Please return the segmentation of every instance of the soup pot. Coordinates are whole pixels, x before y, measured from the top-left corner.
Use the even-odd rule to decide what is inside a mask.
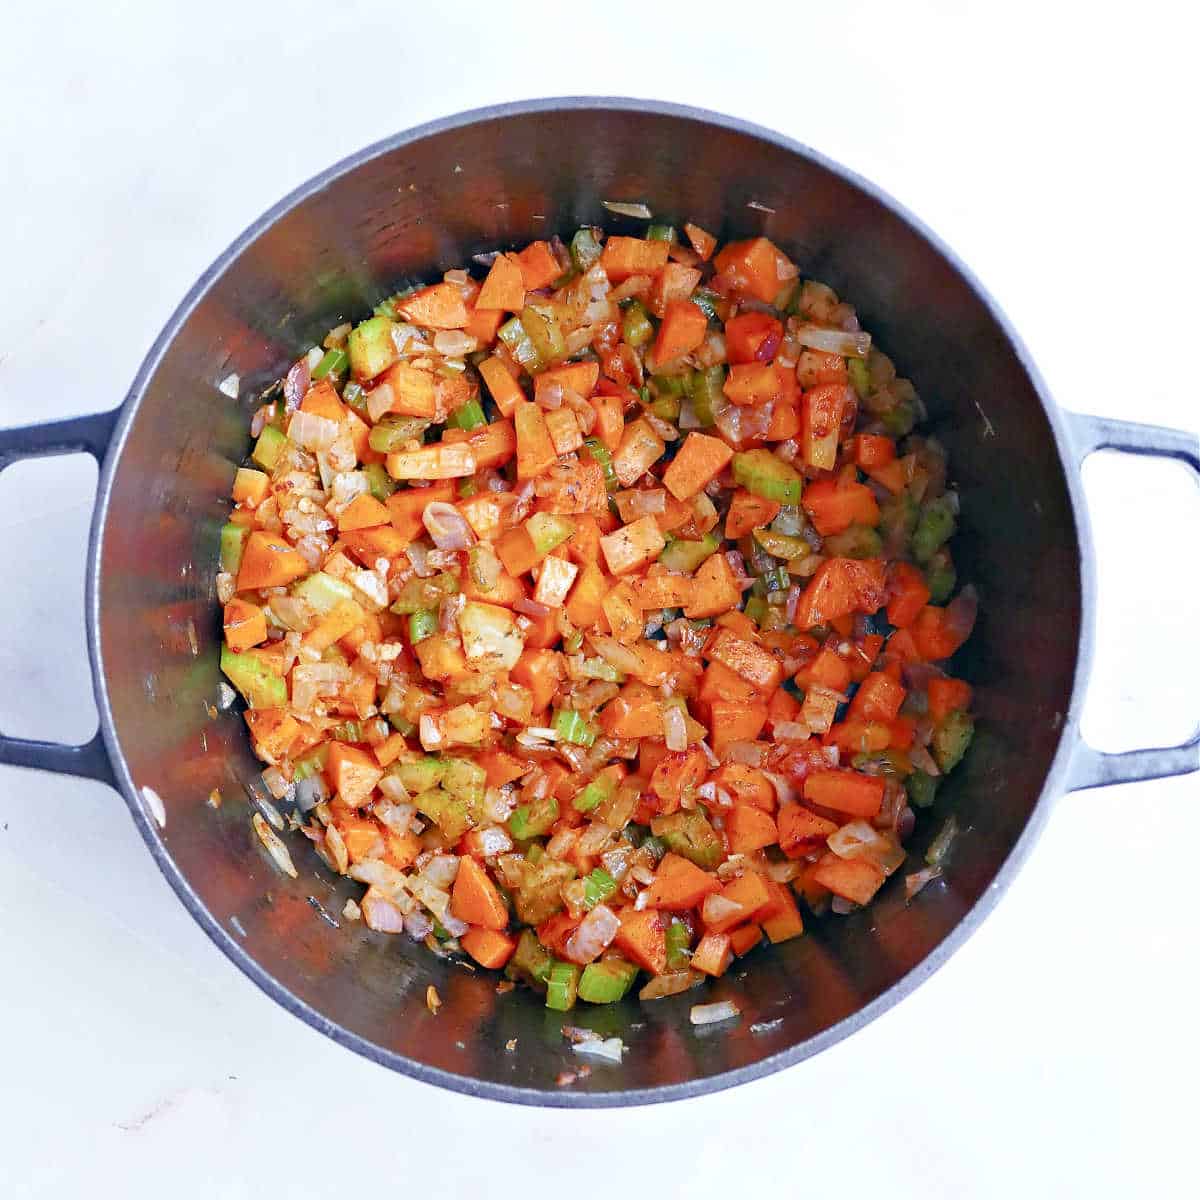
[[[1094,562],[1080,479],[1080,460],[1102,447],[1179,459],[1200,473],[1200,442],[1182,432],[1070,414],[1056,408],[1021,342],[979,284],[935,236],[876,187],[785,137],[729,117],[657,102],[582,98],[520,103],[465,113],[389,138],[324,171],[259,218],[199,279],[152,347],[124,403],[112,412],[0,432],[0,467],[23,457],[88,452],[102,462],[88,557],[86,615],[100,731],[83,747],[2,738],[0,761],[105,780],[122,794],[149,850],[184,905],[224,953],[275,1001],[343,1045],[402,1073],[473,1095],[520,1103],[582,1107],[667,1101],[730,1086],[801,1061],[866,1024],[926,979],[984,919],[1027,855],[1056,795],[1070,790],[1198,770],[1200,743],[1110,755],[1084,745],[1078,727],[1093,649]],[[979,734],[966,760],[919,821],[911,862],[920,857],[949,812],[961,826],[942,877],[906,905],[899,871],[869,910],[812,922],[806,936],[756,953],[706,989],[654,1002],[578,1008],[566,1020],[624,1040],[624,1057],[564,1086],[559,1075],[581,1065],[560,1034],[564,1019],[525,989],[497,995],[495,979],[443,960],[407,938],[374,933],[341,915],[358,885],[331,875],[297,835],[290,844],[299,878],[281,875],[251,831],[252,796],[262,788],[239,711],[218,708],[221,625],[214,578],[233,472],[248,449],[248,420],[259,393],[334,325],[361,317],[407,278],[432,278],[480,253],[600,222],[613,232],[641,233],[644,223],[613,215],[602,201],[644,202],[659,220],[694,220],[723,239],[765,235],[855,305],[864,323],[926,399],[933,433],[946,445],[962,501],[957,567],[982,595],[979,624],[955,668],[976,687]],[[691,1004],[731,999],[741,1019],[705,1030],[688,1024]],[[425,1004],[430,983],[444,1001],[436,1016]]]

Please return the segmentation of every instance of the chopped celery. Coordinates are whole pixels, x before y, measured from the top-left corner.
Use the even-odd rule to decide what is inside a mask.
[[[354,593],[348,584],[326,573],[318,571],[304,578],[293,586],[292,593],[295,597],[303,599],[319,613],[324,614],[329,612],[340,603],[353,599]]]
[[[347,368],[349,357],[346,351],[340,348],[334,348],[326,352],[312,371],[311,378],[318,381],[331,374],[340,374]]]
[[[824,539],[823,553],[831,556],[861,559],[879,557],[883,552],[882,540],[876,530],[866,525],[857,524],[851,526],[841,533],[829,535]]]
[[[947,714],[934,728],[931,746],[933,756],[944,775],[955,768],[963,758],[973,738],[974,732],[974,719],[964,711],[957,710]]]
[[[250,528],[230,522],[222,527],[220,535],[220,562],[222,571],[234,575],[238,573],[247,538],[250,532]]]
[[[409,615],[409,629],[410,643],[414,645],[433,635],[438,629],[438,617],[434,611],[427,609],[421,609]]]
[[[329,732],[332,739],[336,741],[351,743],[358,743],[363,740],[361,724],[357,721],[350,720],[333,727]]]
[[[433,788],[441,781],[445,768],[444,762],[436,756],[426,756],[425,758],[393,766],[389,773],[395,775],[410,794],[417,794]]]
[[[562,741],[590,748],[594,744],[597,734],[596,729],[576,710],[563,709],[556,713],[553,720],[553,726]]]
[[[554,959],[540,942],[532,929],[526,928],[521,931],[515,951],[505,968],[505,976],[515,982],[522,982],[539,992],[544,992]]]
[[[514,360],[521,366],[531,373],[541,369],[544,364],[535,345],[518,317],[514,316],[499,327],[498,336],[508,349]]]
[[[678,422],[681,410],[681,401],[677,395],[663,395],[655,398],[650,407],[655,416],[665,421],[672,422]]]
[[[950,498],[944,495],[923,505],[912,539],[912,550],[914,558],[920,563],[929,562],[937,550],[954,534],[956,526],[955,508]]]
[[[934,802],[939,780],[923,771],[917,770],[908,776],[905,782],[906,789],[909,801],[915,808],[929,808]]]
[[[347,342],[348,359],[358,379],[373,379],[397,361],[398,355],[393,337],[394,322],[386,316],[376,315],[363,322],[350,332]]]
[[[525,523],[524,527],[528,533],[539,556],[543,557],[567,540],[575,533],[575,525],[571,518],[543,512],[535,512]]]
[[[443,598],[456,594],[460,589],[460,584],[457,576],[449,572],[442,572],[432,578],[424,579],[417,577],[409,580],[402,589],[398,598],[391,606],[391,611],[398,615],[410,615],[423,609],[433,609]]]
[[[391,453],[401,450],[408,442],[421,440],[430,422],[423,418],[408,416],[386,415],[370,430],[368,441],[371,449],[379,453]]]
[[[865,359],[850,357],[847,361],[847,365],[849,380],[857,396],[861,400],[865,399],[870,391],[870,378],[867,363]]]
[[[665,224],[650,224],[647,229],[645,235],[646,240],[674,243],[678,240],[675,228]]]
[[[584,879],[585,895],[584,902],[586,908],[590,909],[608,900],[617,890],[616,880],[603,868],[597,867],[590,872]]]
[[[597,238],[595,229],[591,227],[582,227],[573,235],[570,245],[570,257],[576,269],[581,272],[585,272],[601,258],[602,248]]]
[[[288,703],[287,682],[260,657],[249,652],[235,653],[223,644],[220,657],[220,668],[251,708],[263,708],[282,707]]]
[[[752,531],[753,540],[768,554],[780,559],[789,560],[805,557],[812,553],[812,546],[802,537],[777,533],[769,528],[757,528]]]
[[[364,466],[362,470],[369,482],[370,494],[376,499],[382,502],[386,501],[396,490],[397,485],[387,473],[385,467],[379,463],[371,463]]]
[[[881,414],[879,418],[885,430],[891,437],[898,438],[907,435],[914,427],[916,418],[915,407],[909,400],[903,399]]]
[[[653,835],[648,835],[643,837],[640,843],[640,848],[645,850],[649,853],[657,860],[661,859],[666,853],[668,848],[666,843],[663,839]]]
[[[749,595],[743,607],[743,611],[746,616],[760,625],[767,614],[768,606],[765,599],[761,596]]]
[[[281,431],[273,426],[269,425],[264,427],[256,443],[251,455],[253,461],[268,471],[273,471],[287,443],[287,438]]]
[[[912,497],[905,491],[885,501],[881,506],[879,531],[884,540],[892,545],[902,545],[908,542],[916,525],[918,514],[918,508]]]
[[[632,964],[620,959],[612,958],[589,963],[584,969],[578,983],[578,997],[588,1003],[605,1004],[619,1002],[629,990],[637,976],[638,968]]]
[[[472,398],[458,408],[450,417],[448,422],[450,426],[464,430],[471,430],[487,424],[486,418],[481,404],[477,398]]]
[[[554,305],[543,302],[527,304],[518,317],[543,366],[564,357],[566,353],[565,337],[560,324],[558,310]]]
[[[343,402],[361,416],[367,416],[366,392],[361,385],[353,381],[348,381],[343,388],[342,396]]]
[[[678,810],[680,811],[655,817],[651,824],[652,833],[663,841],[669,849],[705,869],[714,869],[726,855],[722,837],[712,826],[701,810]]]
[[[791,584],[791,580],[786,567],[781,565],[773,567],[760,577],[764,593],[787,591]]]
[[[697,541],[677,539],[670,541],[661,554],[659,561],[671,571],[690,575],[719,548],[718,538],[710,531]]]
[[[798,504],[801,498],[803,482],[801,475],[792,467],[767,449],[753,449],[733,455],[732,470],[736,482],[755,495],[784,504]]]
[[[395,730],[406,737],[411,735],[416,732],[417,726],[405,717],[398,713],[388,713],[388,721]]]
[[[948,549],[944,547],[934,554],[924,569],[926,583],[930,591],[930,602],[935,605],[943,605],[953,593],[957,582],[956,570]]]
[[[576,811],[583,813],[592,811],[602,803],[610,799],[616,790],[616,783],[611,774],[604,773],[598,776],[587,784],[573,800],[573,806]]]
[[[310,777],[324,770],[328,757],[328,744],[323,744],[293,762],[293,779],[298,782]]]
[[[451,757],[444,760],[444,772],[440,787],[457,798],[464,800],[471,807],[481,804],[486,790],[486,769],[469,760]]]
[[[703,310],[710,321],[718,318],[718,305],[722,298],[716,293],[707,288],[699,287],[692,292],[690,300]]]
[[[682,970],[687,968],[690,964],[691,955],[690,951],[691,943],[691,936],[687,927],[682,921],[673,920],[665,932],[667,963],[668,970]]]
[[[653,375],[650,380],[650,394],[656,398],[672,397],[677,400],[686,393],[688,376],[683,375]]]
[[[561,892],[562,886],[576,877],[576,870],[571,864],[546,856],[541,846],[535,842],[528,850],[520,884],[513,896],[517,917],[526,925],[539,925],[564,907]]]
[[[687,392],[692,402],[693,411],[703,427],[708,427],[714,425],[715,415],[715,406],[723,400],[723,389],[726,376],[725,367],[719,364],[712,367],[694,370],[687,378]]]
[[[617,490],[619,485],[610,451],[598,438],[585,438],[584,447],[595,462],[600,466],[604,476],[606,489],[611,492]]]
[[[573,1008],[577,997],[580,974],[580,968],[574,964],[555,960],[548,973],[545,1006],[558,1011],[568,1011]]]
[[[433,787],[416,795],[412,801],[417,810],[436,824],[446,839],[452,842],[458,840],[472,825],[466,800],[452,795],[438,787]]]
[[[513,837],[520,842],[546,833],[559,817],[559,805],[555,796],[551,795],[519,806],[514,810],[509,819],[509,829]]]
[[[583,641],[583,632],[577,629],[563,640],[563,650],[569,654],[577,654],[582,647]]]
[[[655,335],[655,330],[643,305],[635,299],[625,309],[622,320],[622,338],[629,346],[642,347],[652,341]]]

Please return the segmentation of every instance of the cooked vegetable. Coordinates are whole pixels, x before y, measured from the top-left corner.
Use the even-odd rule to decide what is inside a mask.
[[[960,508],[939,443],[910,433],[923,406],[843,303],[763,237],[720,247],[704,229],[653,224],[642,237],[608,236],[592,227],[487,258],[486,277],[461,271],[395,295],[292,367],[280,400],[259,408],[250,460],[233,477],[234,510],[220,531],[221,669],[246,703],[245,722],[274,797],[296,797],[296,818],[331,868],[369,885],[360,907],[370,929],[425,938],[541,993],[552,1010],[621,1001],[644,970],[643,1000],[676,994],[722,972],[756,945],[803,935],[799,896],[815,911],[866,905],[904,861],[903,843],[974,736],[973,691],[948,662],[971,634],[979,604],[971,587],[959,591],[950,546]],[[258,835],[278,863],[279,835],[259,815]],[[955,825],[931,847],[938,871]],[[728,1015],[697,1004],[695,1021]]]

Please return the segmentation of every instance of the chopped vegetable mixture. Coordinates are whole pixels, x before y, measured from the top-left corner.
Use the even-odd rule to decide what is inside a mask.
[[[644,237],[606,236],[599,227],[487,257],[482,279],[462,269],[391,297],[361,324],[339,326],[267,393],[253,419],[254,449],[233,483],[234,508],[221,536],[222,670],[247,703],[245,718],[271,796],[294,803],[305,835],[330,868],[367,886],[358,907],[370,929],[419,939],[535,988],[553,1010],[620,1001],[645,973],[642,999],[671,995],[724,972],[757,944],[801,936],[803,914],[865,906],[906,859],[904,841],[972,740],[972,687],[944,670],[975,624],[974,591],[959,590],[949,545],[959,513],[942,446],[916,431],[924,412],[916,391],[860,328],[854,309],[761,237],[724,245],[693,225],[650,225]],[[284,844],[258,816],[256,826],[275,859],[292,865]],[[909,876],[914,894],[939,868]]]

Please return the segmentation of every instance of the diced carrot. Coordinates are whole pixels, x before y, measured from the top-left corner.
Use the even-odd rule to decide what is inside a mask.
[[[504,933],[482,928],[473,928],[460,937],[460,943],[465,951],[478,963],[486,969],[501,969],[516,950],[516,940]]]
[[[710,725],[712,750],[720,758],[731,743],[741,741],[754,741],[762,731],[767,719],[767,704],[761,701],[739,702],[720,700],[711,702],[710,709],[711,714]]]
[[[518,403],[525,399],[524,393],[503,361],[494,355],[480,362],[478,370],[492,397],[504,417],[511,417]]]
[[[548,242],[543,240],[532,242],[515,256],[519,264],[525,290],[534,291],[548,287],[563,274],[563,269],[552,251]]]
[[[662,737],[664,731],[661,705],[656,699],[644,698],[631,699],[623,695],[612,699],[600,712],[599,723],[606,733],[614,737],[631,739],[635,738]]]
[[[785,886],[769,879],[766,885],[771,898],[759,914],[762,930],[772,944],[777,944],[803,934],[803,922],[792,894]]]
[[[928,602],[931,594],[924,575],[916,566],[903,561],[897,561],[890,565],[888,571],[888,592],[887,615],[889,623],[899,628],[905,628],[912,624]]]
[[[811,811],[798,803],[789,802],[781,806],[777,819],[780,847],[789,858],[802,858],[824,845],[827,838],[839,828],[836,823]]]
[[[717,239],[701,227],[691,223],[685,223],[684,232],[702,261],[707,261],[711,256],[717,245]]]
[[[364,612],[360,605],[350,598],[340,601],[317,621],[304,635],[302,643],[306,648],[322,652],[344,637],[364,621]]]
[[[395,308],[405,320],[424,327],[444,330],[464,328],[469,318],[463,292],[457,285],[450,283],[440,283],[419,290],[396,301]]]
[[[733,451],[723,440],[694,431],[686,436],[676,455],[663,474],[663,484],[678,500],[685,500],[704,489],[725,467],[733,457]]]
[[[812,873],[815,881],[836,895],[860,905],[869,903],[886,878],[884,871],[872,861],[866,858],[844,859],[829,851],[820,859]]]
[[[634,582],[633,589],[639,608],[645,610],[686,607],[691,604],[695,588],[694,580],[685,576],[664,573],[645,577]]]
[[[568,618],[577,628],[590,629],[600,619],[604,597],[610,586],[609,580],[595,563],[584,563],[565,605],[565,612]]]
[[[862,682],[851,703],[850,710],[851,717],[865,721],[889,722],[897,716],[906,694],[905,688],[883,672],[873,672]]]
[[[438,415],[437,381],[432,372],[415,367],[407,363],[396,363],[383,375],[377,392],[385,387],[390,390],[391,401],[387,411],[408,416],[433,418]]]
[[[505,930],[509,921],[509,911],[498,890],[485,869],[474,858],[464,856],[459,859],[459,865],[452,889],[450,905],[450,912],[461,921],[491,930]]]
[[[546,394],[551,385],[558,385],[573,391],[585,399],[590,398],[596,387],[599,375],[599,366],[595,361],[587,362],[569,363],[548,369],[535,376],[535,401]]]
[[[707,332],[708,317],[697,305],[686,299],[675,299],[668,304],[654,344],[653,353],[655,365],[661,366],[695,350],[703,343]]]
[[[768,363],[774,358],[783,338],[783,326],[780,321],[766,313],[748,310],[727,321],[724,328],[728,361],[733,364]]]
[[[326,378],[312,385],[307,391],[300,404],[301,411],[319,416],[338,424],[345,418],[347,411],[332,383]]]
[[[269,477],[264,472],[248,468],[239,468],[236,473],[232,491],[232,498],[235,503],[246,504],[251,507],[256,507],[266,495],[269,487]]]
[[[741,957],[761,941],[763,936],[762,928],[759,924],[749,923],[735,928],[729,932],[731,948],[735,957]]]
[[[476,299],[476,307],[481,309],[500,310],[517,313],[524,307],[525,287],[521,261],[513,254],[500,254],[494,261]]]
[[[737,804],[750,805],[769,813],[774,812],[776,805],[776,790],[760,769],[743,764],[730,763],[719,768],[712,777],[715,784],[729,793]]]
[[[529,533],[523,526],[517,526],[505,532],[497,541],[494,548],[506,571],[516,578],[533,569],[541,559]]]
[[[423,446],[419,449],[390,453],[386,457],[386,469],[393,478],[400,480],[439,480],[465,478],[475,474],[478,465],[473,451],[468,444],[441,443]]]
[[[720,890],[721,884],[715,875],[707,873],[687,859],[668,851],[660,862],[654,880],[644,892],[646,907],[672,911],[682,911],[698,906],[706,895]]]
[[[429,487],[401,489],[388,498],[386,505],[393,528],[403,537],[405,545],[424,534],[423,515],[425,508],[430,501],[453,502],[456,493],[455,484],[449,480],[436,482]]]
[[[873,613],[882,605],[885,593],[884,564],[879,560],[862,560],[835,558],[823,562],[800,597],[794,622],[797,629],[805,630],[855,612]]]
[[[724,933],[707,932],[694,949],[691,959],[691,968],[714,977],[722,975],[728,968],[732,960],[733,954],[730,937]]]
[[[639,418],[624,427],[619,445],[612,456],[613,468],[620,483],[625,487],[630,487],[665,453],[666,445],[645,418]]]
[[[545,413],[545,422],[555,453],[559,456],[574,453],[583,445],[583,435],[575,414],[570,408],[562,407]]]
[[[768,693],[780,685],[783,677],[783,669],[778,659],[751,641],[738,637],[727,629],[721,629],[706,649],[707,654],[746,679],[763,692]]]
[[[283,586],[309,573],[311,569],[303,556],[288,544],[282,535],[259,530],[252,532],[246,540],[236,584],[238,591]]]
[[[484,347],[490,346],[496,339],[499,327],[503,323],[504,311],[497,309],[487,309],[476,306],[470,309],[467,324],[463,330],[469,337],[473,337]]]
[[[459,435],[456,439],[466,443],[474,453],[477,469],[502,467],[517,454],[517,442],[513,422],[507,419],[502,419],[468,431],[446,429],[443,441],[451,442],[450,434]]]
[[[640,239],[622,236],[611,236],[606,242],[599,262],[613,284],[617,284],[634,275],[653,275],[667,264],[669,247],[666,241]]]
[[[486,770],[486,786],[490,788],[498,788],[519,778],[528,772],[529,764],[500,749],[492,749],[480,756],[476,762]]]
[[[660,812],[675,811],[683,800],[693,793],[703,780],[707,771],[707,758],[699,747],[694,746],[686,751],[668,751],[654,768],[648,789],[663,801]]]
[[[600,541],[602,531],[597,518],[590,514],[582,514],[576,520],[575,534],[567,544],[569,558],[583,566],[589,563],[598,564],[601,556]]]
[[[870,818],[876,816],[882,806],[885,785],[883,777],[865,775],[855,771],[838,769],[812,771],[804,780],[804,798],[825,808],[855,816]]]
[[[370,752],[339,742],[331,742],[329,748],[326,772],[335,790],[343,801],[351,807],[359,807],[366,803],[383,773]]]
[[[920,612],[910,628],[919,654],[926,661],[938,661],[949,658],[962,646],[970,632],[970,628],[958,628],[948,618],[949,609],[927,605]]]
[[[563,656],[558,652],[546,649],[528,648],[523,650],[516,664],[510,672],[510,680],[528,688],[533,696],[533,707],[535,712],[542,710],[550,703],[563,677],[564,671]]]
[[[732,366],[723,386],[724,394],[733,404],[745,407],[752,406],[756,407],[774,402],[782,396],[784,386],[782,369],[773,364],[751,363]]]
[[[226,643],[233,652],[240,653],[267,640],[267,625],[264,609],[243,599],[234,598],[225,605],[223,619],[223,629]]]
[[[761,693],[758,688],[718,661],[711,661],[706,669],[702,678],[699,699],[709,703],[725,700],[741,702],[761,700]]]
[[[909,482],[909,475],[905,464],[902,460],[896,459],[877,467],[864,468],[871,479],[878,483],[895,495],[905,490]]]
[[[390,513],[386,505],[368,493],[360,493],[344,510],[338,520],[339,531],[356,530],[386,525],[390,522]]]
[[[373,752],[379,765],[385,768],[407,751],[407,743],[403,735],[398,732],[394,732],[373,746]]]
[[[767,430],[763,436],[765,441],[776,442],[793,439],[800,433],[801,425],[799,406],[781,401],[775,404]]]
[[[928,683],[928,709],[930,717],[936,722],[940,721],[950,713],[954,711],[970,709],[973,693],[971,686],[962,680],[946,677],[933,677]]]
[[[618,950],[630,961],[653,974],[661,974],[666,968],[666,948],[665,933],[667,922],[659,912],[653,909],[637,910],[630,906],[619,911],[620,927],[613,941],[614,948]]]
[[[301,730],[301,726],[285,708],[269,708],[247,709],[244,715],[251,737],[260,753],[273,760],[286,756]]]
[[[854,436],[852,457],[854,462],[864,470],[883,467],[896,459],[896,445],[894,439],[886,436],[861,433]]]
[[[848,387],[840,384],[830,384],[809,389],[803,393],[801,404],[801,442],[803,459],[808,465],[830,471],[836,464],[838,444],[842,419],[850,394]]]
[[[796,722],[799,718],[801,704],[793,695],[781,686],[772,694],[768,707],[768,722],[773,728],[782,723]]]
[[[543,410],[535,404],[519,400],[513,413],[517,445],[517,477],[522,480],[532,479],[548,469],[556,460],[557,456],[547,428]]]
[[[640,606],[632,586],[626,581],[621,581],[611,588],[602,600],[602,609],[607,619],[613,637],[623,644],[631,644],[640,638],[644,625]]]
[[[677,301],[686,301],[700,281],[701,271],[689,266],[675,262],[668,262],[658,273],[650,290],[648,298],[648,306],[653,314],[660,319],[665,317],[671,304]],[[658,362],[668,361],[667,357],[660,358],[656,352],[655,357]]]
[[[744,290],[764,303],[771,304],[791,279],[797,276],[797,267],[767,238],[760,237],[744,241],[728,243],[716,256],[715,265],[720,273],[736,277]]]
[[[609,570],[614,575],[626,574],[639,569],[658,557],[665,547],[666,542],[653,516],[647,516],[600,538],[600,546]]]
[[[621,397],[612,395],[596,395],[591,398],[591,403],[597,414],[595,434],[612,454],[619,448],[624,430],[623,405]]]
[[[707,924],[707,930],[711,932],[726,932],[747,921],[754,920],[772,905],[773,898],[769,888],[769,881],[756,871],[747,871],[727,883],[721,890],[721,898],[738,906],[738,911],[729,913],[720,919]]]
[[[725,529],[727,538],[734,540],[744,536],[756,528],[763,528],[772,522],[780,511],[780,506],[777,502],[764,499],[754,495],[743,489],[738,489],[732,496],[726,519]]]
[[[751,854],[755,851],[776,843],[778,839],[776,824],[770,814],[757,807],[740,804],[736,804],[725,816],[725,831],[731,853]]]

